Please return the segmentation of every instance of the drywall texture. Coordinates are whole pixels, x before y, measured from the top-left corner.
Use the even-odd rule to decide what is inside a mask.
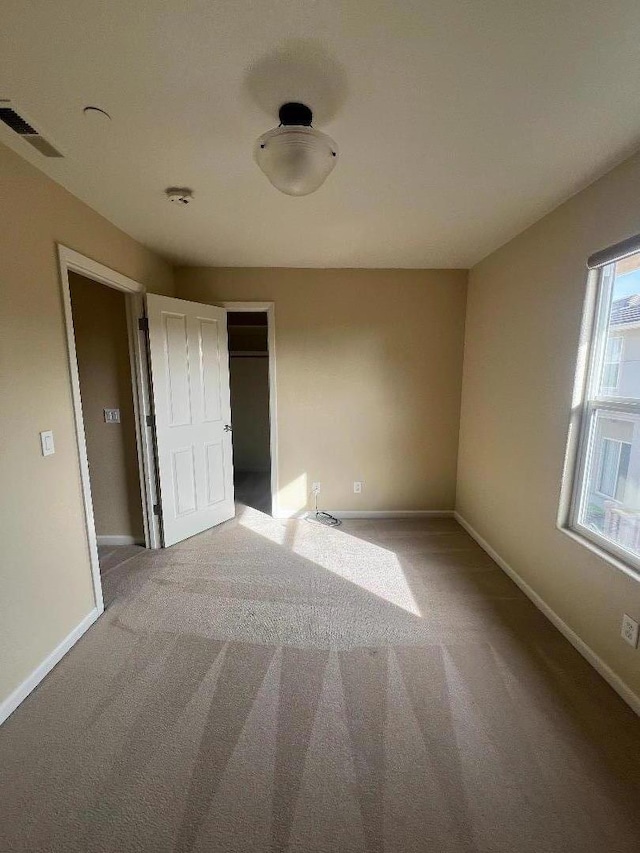
[[[640,652],[625,644],[619,636],[623,610],[640,619],[640,582],[622,573],[556,528],[557,514],[586,282],[587,255],[640,231],[640,159],[637,155],[595,183],[479,264],[471,271],[467,315],[457,499],[458,511],[577,634],[640,696]]]
[[[7,697],[94,607],[79,471],[56,246],[58,241],[145,284],[148,289],[171,295],[173,287],[170,267],[14,153],[0,145],[0,222],[0,255],[2,262],[0,357],[1,434],[5,451],[0,458],[0,482],[4,483],[0,516],[2,550],[0,578],[0,702]],[[40,454],[39,431],[49,429],[54,431],[56,454],[45,458]]]
[[[279,512],[298,512],[309,506],[312,481],[322,482],[321,508],[348,510],[437,510],[453,508],[454,501],[467,271],[455,270],[331,270],[182,268],[175,271],[178,297],[206,302],[235,301],[274,301],[278,423]],[[353,480],[365,481],[364,491],[358,495],[353,494]]]
[[[233,452],[234,468],[238,471],[265,472],[270,470],[270,436],[268,359],[264,357],[231,357],[230,362],[230,383],[233,430]]]
[[[126,306],[126,297],[124,293],[71,273],[70,280],[74,331],[82,401],[82,407],[90,475],[92,500],[97,535],[112,535],[131,536],[144,544],[144,534],[136,439]],[[104,408],[115,408],[120,410],[120,423],[105,423]]]

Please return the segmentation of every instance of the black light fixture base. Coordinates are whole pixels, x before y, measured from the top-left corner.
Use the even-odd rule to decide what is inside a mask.
[[[289,102],[282,105],[279,110],[279,117],[281,125],[286,126],[311,126],[312,122],[312,110],[303,104],[294,102]]]

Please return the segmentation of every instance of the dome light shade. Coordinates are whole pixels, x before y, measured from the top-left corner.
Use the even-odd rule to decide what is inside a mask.
[[[256,143],[255,158],[259,166],[272,184],[283,193],[294,196],[302,196],[312,193],[320,187],[333,169],[336,163],[338,154],[337,147],[331,138],[310,126],[311,111],[302,105],[288,104],[281,107],[280,114],[282,125],[269,131],[260,137]]]

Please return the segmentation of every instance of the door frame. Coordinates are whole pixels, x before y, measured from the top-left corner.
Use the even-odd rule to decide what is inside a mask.
[[[151,412],[151,403],[146,343],[138,321],[145,315],[144,300],[145,289],[143,285],[64,245],[57,243],[69,367],[80,475],[82,488],[85,519],[95,602],[99,613],[104,612],[104,606],[97,543],[81,397],[69,279],[69,272],[75,272],[92,281],[115,289],[125,293],[137,453],[145,542],[147,548],[161,548],[161,534],[158,519],[153,513],[157,495],[155,457]]]
[[[275,317],[275,302],[222,301],[216,304],[230,312],[250,312],[254,313],[265,312],[267,316],[268,348],[269,398],[270,444],[271,474],[271,513],[274,518],[278,517],[279,507],[278,498],[279,492],[278,481],[278,443],[277,420],[276,379]]]

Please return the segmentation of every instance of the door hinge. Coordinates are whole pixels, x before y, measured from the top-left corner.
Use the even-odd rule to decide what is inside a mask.
[[[153,509],[153,514],[156,516],[160,517],[161,513],[161,509],[159,504],[154,504]]]
[[[138,319],[138,327],[140,331],[148,332],[149,331],[149,327],[148,318],[146,317],[142,317]]]
[[[149,427],[154,427],[155,423],[155,419],[153,414],[148,414],[146,417],[146,425]]]

